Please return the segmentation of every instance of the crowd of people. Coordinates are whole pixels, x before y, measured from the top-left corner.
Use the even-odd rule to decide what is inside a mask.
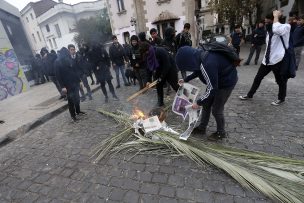
[[[102,44],[80,45],[78,53],[72,44],[62,48],[57,54],[53,52],[49,53],[46,49],[42,49],[33,62],[33,68],[37,70],[42,67],[36,76],[38,84],[49,80],[53,82],[63,98],[68,99],[69,109],[73,121],[77,120],[77,115],[85,113],[80,110],[80,100],[84,101],[88,97],[91,101],[92,93],[87,79],[89,75],[94,85],[93,72],[96,78],[96,82],[99,83],[106,103],[109,99],[106,84],[114,100],[119,100],[112,82],[111,67],[116,75],[116,89],[121,87],[121,77],[125,87],[138,82],[139,90],[144,88],[153,81],[157,81],[157,106],[164,106],[164,89],[177,91],[180,85],[197,77],[207,86],[206,91],[193,105],[194,109],[202,108],[202,116],[200,125],[195,130],[205,135],[211,112],[215,118],[218,130],[210,135],[209,140],[218,140],[226,137],[224,113],[224,107],[238,80],[236,65],[240,65],[239,55],[243,37],[240,26],[236,26],[229,39],[229,44],[219,47],[223,51],[209,51],[201,47],[193,49],[190,31],[190,24],[186,23],[183,30],[178,35],[173,27],[166,27],[163,40],[155,28],[150,29],[151,40],[147,40],[145,31],[130,37],[130,44],[121,45],[118,41],[116,36],[112,36],[112,43],[108,52]],[[300,62],[301,54],[304,44],[304,17],[291,18],[289,23],[283,23],[280,11],[275,11],[266,16],[265,20],[258,23],[252,34],[250,52],[248,58],[242,65],[249,65],[255,51],[256,55],[254,62],[257,66],[263,44],[266,44],[266,50],[261,64],[250,90],[246,95],[240,96],[241,101],[252,99],[264,77],[272,71],[279,87],[278,99],[270,104],[275,105],[281,105],[285,101],[288,78],[292,77],[285,71],[291,71],[283,67],[283,59],[288,48],[294,48],[296,59],[296,67]],[[87,89],[87,94],[84,93],[83,86]],[[180,71],[181,79],[177,78]],[[188,76],[186,71],[191,72]]]

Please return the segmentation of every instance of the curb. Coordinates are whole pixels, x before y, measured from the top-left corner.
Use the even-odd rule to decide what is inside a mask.
[[[34,121],[28,123],[14,130],[13,130],[6,134],[0,137],[0,147],[2,146],[11,142],[25,134],[32,130],[33,130],[43,124],[55,117],[63,112],[68,108],[68,104],[67,103],[62,106],[42,116]],[[91,89],[92,93],[96,92],[100,87],[98,86],[94,88]]]

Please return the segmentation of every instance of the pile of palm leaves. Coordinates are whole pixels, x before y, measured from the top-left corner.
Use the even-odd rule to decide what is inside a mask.
[[[147,135],[134,134],[133,123],[128,114],[122,112],[112,113],[98,109],[99,112],[107,116],[114,118],[121,126],[122,131],[115,135],[106,139],[97,146],[93,151],[93,155],[95,162],[107,157],[114,155],[123,151],[128,153],[141,154],[150,153],[179,156],[187,157],[196,163],[201,166],[207,163],[212,165],[224,171],[237,181],[244,187],[262,193],[272,199],[277,201],[289,203],[300,203],[304,201],[304,161],[270,155],[265,153],[256,152],[227,147],[220,145],[204,143],[193,138],[190,138],[186,141],[179,140],[178,136],[168,132],[160,131],[156,131]],[[156,136],[160,139],[151,139],[152,136]]]

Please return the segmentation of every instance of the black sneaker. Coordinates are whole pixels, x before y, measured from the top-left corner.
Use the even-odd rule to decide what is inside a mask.
[[[72,118],[72,122],[77,122],[79,120],[77,118],[73,116]]]
[[[215,141],[220,140],[227,137],[227,133],[225,132],[214,132],[216,133],[212,133],[207,139],[211,141]]]
[[[82,102],[84,102],[86,99],[86,97],[81,97],[80,100]]]
[[[120,88],[120,85],[118,85],[117,84],[116,89]]]
[[[105,103],[108,103],[108,97],[105,97]]]
[[[206,135],[206,129],[198,127],[197,127],[193,129],[192,133],[195,134]]]
[[[245,66],[249,65],[249,63],[245,62],[247,63],[242,64]]]
[[[130,86],[132,84],[128,83],[123,84],[126,86]]]
[[[239,99],[244,100],[248,100],[253,98],[246,95],[244,96],[239,96]]]
[[[81,111],[78,113],[76,114],[78,115],[86,115],[86,113]]]
[[[119,101],[119,98],[115,95],[113,95],[113,100],[115,101]]]
[[[278,101],[273,101],[271,104],[271,105],[278,106],[284,103],[286,101],[282,100],[276,100]]]

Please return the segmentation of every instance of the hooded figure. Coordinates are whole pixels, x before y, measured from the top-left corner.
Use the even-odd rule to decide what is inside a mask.
[[[177,91],[179,87],[178,86],[178,79],[177,72],[175,64],[173,64],[171,58],[169,54],[164,48],[160,47],[152,47],[154,46],[147,44],[149,43],[142,43],[140,46],[140,51],[141,55],[147,62],[148,69],[152,72],[153,72],[155,77],[158,82],[157,84],[158,106],[164,106],[164,97],[163,88],[165,83],[168,82],[175,91]]]
[[[134,36],[131,36],[131,50],[129,58],[130,59],[131,67],[133,68],[136,77],[139,82],[140,89],[143,89],[145,85],[148,81],[147,80],[147,75],[146,66],[145,62],[141,56],[139,48],[139,39],[136,35],[132,35]]]
[[[78,72],[77,74],[77,70],[73,67],[72,62],[73,64],[70,54],[69,50],[67,48],[63,47],[60,51],[60,55],[59,56],[55,62],[55,69],[56,77],[62,88],[62,92],[66,92],[68,101],[69,111],[73,121],[77,121],[76,115],[83,114],[85,113],[80,111],[80,99],[79,94],[80,82],[80,78]]]
[[[238,79],[236,67],[233,62],[224,55],[218,52],[212,52],[204,53],[205,51],[201,49],[195,49],[189,46],[184,46],[179,49],[176,56],[176,64],[181,71],[189,71],[193,73],[178,83],[188,82],[193,79],[199,77],[201,81],[207,85],[206,92],[193,104],[192,108],[197,109],[201,106],[203,107],[201,123],[195,130],[200,132],[200,133],[205,135],[211,111],[217,123],[217,131],[208,138],[211,140],[215,140],[225,138],[226,136],[224,118],[224,106],[236,84]]]

